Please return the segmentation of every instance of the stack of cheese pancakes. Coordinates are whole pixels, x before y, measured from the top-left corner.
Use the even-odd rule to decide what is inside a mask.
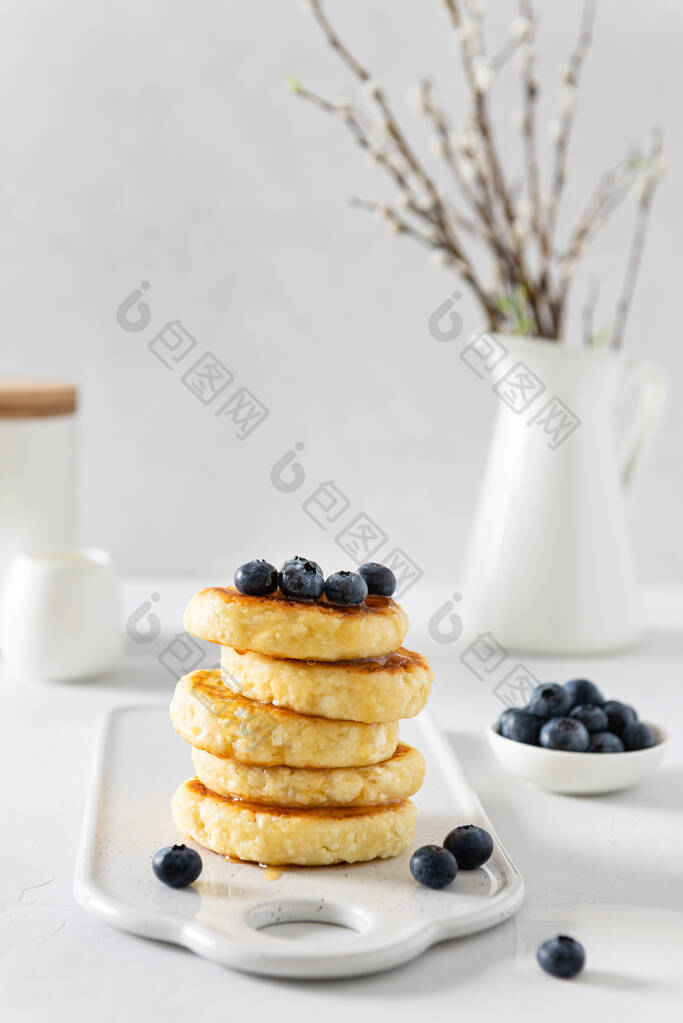
[[[171,718],[177,733],[191,745],[195,777],[182,784],[173,798],[172,811],[178,829],[199,844],[222,855],[269,865],[319,865],[391,857],[403,851],[413,834],[417,812],[409,797],[419,789],[424,775],[424,760],[417,750],[399,742],[399,719],[416,715],[426,703],[432,684],[432,670],[423,656],[401,647],[409,624],[404,610],[391,598],[395,585],[393,574],[384,566],[369,563],[356,573],[338,572],[325,580],[318,565],[301,557],[288,560],[279,572],[264,561],[251,562],[237,570],[234,587],[204,589],[188,604],[183,623],[191,634],[221,645],[221,671],[196,671],[180,679],[171,704]]]

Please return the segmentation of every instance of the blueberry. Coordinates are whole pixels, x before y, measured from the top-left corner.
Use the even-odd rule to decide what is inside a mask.
[[[540,733],[540,745],[548,749],[561,750],[573,752],[586,752],[590,744],[590,735],[586,727],[577,719],[569,717],[555,717],[546,722],[542,727]]]
[[[243,564],[236,570],[234,578],[235,585],[240,592],[247,595],[264,596],[275,591],[278,585],[278,574],[276,568],[264,560],[260,559]]]
[[[320,566],[313,562],[298,556],[283,563],[279,576],[279,585],[284,596],[295,600],[317,600],[322,596],[324,585],[324,577]]]
[[[571,709],[569,716],[578,720],[587,728],[590,733],[607,731],[608,726],[608,719],[606,714],[601,707],[590,704],[579,704]]]
[[[614,734],[608,731],[601,731],[591,735],[591,740],[588,752],[597,753],[619,753],[624,751],[624,746],[622,740]]]
[[[440,889],[451,883],[455,879],[458,869],[457,861],[451,852],[437,845],[427,845],[417,849],[410,858],[410,870],[413,877],[421,884],[434,889]]]
[[[582,704],[601,705],[604,703],[604,698],[597,686],[593,683],[585,679],[574,679],[565,683],[563,687],[570,697],[570,708]]]
[[[196,851],[182,844],[163,848],[156,852],[152,861],[153,872],[159,880],[173,888],[180,888],[188,886],[198,878],[202,870],[202,861],[200,856]]]
[[[325,583],[325,594],[328,600],[332,603],[344,605],[358,605],[363,604],[368,594],[368,586],[360,574],[347,571],[339,571],[329,576]]]
[[[641,722],[635,722],[626,726],[622,734],[622,740],[625,751],[634,751],[651,747],[655,745],[655,738],[649,726]]]
[[[537,686],[533,692],[527,710],[544,720],[565,715],[570,710],[570,697],[566,690],[561,686],[555,683],[548,683]]]
[[[508,707],[499,715],[497,726],[500,734],[504,734],[503,730],[507,723],[512,721],[520,708]]]
[[[553,976],[564,979],[569,979],[577,975],[583,968],[585,961],[585,953],[582,945],[574,939],[565,935],[560,935],[541,944],[537,951],[537,960],[542,969]]]
[[[390,597],[394,592],[396,588],[396,579],[394,573],[387,567],[375,562],[363,564],[358,570],[358,573],[365,581],[367,585],[369,594]]]
[[[615,700],[610,700],[603,704],[603,709],[607,715],[608,719],[608,730],[613,733],[620,736],[628,725],[635,723],[637,720],[637,715],[634,709],[630,706]]]
[[[491,857],[493,850],[493,839],[487,831],[475,825],[463,825],[451,830],[445,839],[443,845],[455,857],[459,869],[472,870],[481,866]]]
[[[541,719],[523,709],[509,708],[501,714],[498,725],[500,734],[504,737],[513,741],[534,745],[538,745],[538,740],[541,723]]]

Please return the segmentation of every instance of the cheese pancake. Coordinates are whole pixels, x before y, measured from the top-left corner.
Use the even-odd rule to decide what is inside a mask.
[[[344,862],[350,863],[394,856],[403,851],[412,838],[416,819],[416,808],[410,800],[363,808],[344,808],[288,809],[232,800],[212,792],[194,777],[180,786],[173,797],[172,810],[174,821],[180,832],[206,848],[222,855],[269,865],[326,865]]]
[[[227,687],[250,699],[266,702],[305,714],[370,723],[413,717],[423,709],[431,692],[433,672],[425,657],[402,647],[394,653],[376,657],[349,661],[305,661],[273,657],[251,651],[240,651],[223,646],[221,656],[224,683]]]
[[[418,791],[424,778],[425,764],[422,756],[415,748],[399,743],[393,756],[379,764],[363,767],[344,767],[328,769],[293,768],[282,766],[263,767],[243,764],[229,757],[220,758],[196,748],[192,749],[192,759],[197,778],[208,788],[219,795],[262,804],[269,804],[286,807],[365,806],[406,799]]]
[[[205,640],[241,650],[251,650],[277,657],[333,661],[380,656],[394,652],[400,647],[408,629],[408,619],[401,606],[388,597],[368,596],[363,605],[343,606],[321,601],[296,601],[277,595],[259,597],[243,595],[234,587],[212,587],[200,591],[188,604],[184,617],[184,626],[189,633]]]
[[[177,733],[193,746],[219,756],[229,756],[245,764],[321,768],[364,766],[380,762],[392,756],[398,743],[399,727],[397,721],[371,724],[350,721],[341,721],[299,714],[291,710],[249,700],[233,692],[222,683],[220,671],[200,671],[185,676],[179,680],[171,703],[170,716]]]

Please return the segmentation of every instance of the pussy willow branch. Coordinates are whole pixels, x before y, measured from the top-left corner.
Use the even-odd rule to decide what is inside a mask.
[[[421,104],[425,114],[431,122],[442,147],[445,161],[462,195],[478,219],[475,230],[490,245],[499,264],[500,277],[504,280],[510,269],[510,255],[502,243],[492,216],[491,206],[486,197],[486,181],[480,166],[476,165],[476,154],[472,153],[471,164],[475,167],[476,185],[484,196],[477,194],[476,188],[471,188],[464,175],[459,155],[455,150],[451,142],[450,132],[443,112],[436,102],[433,83],[424,79],[420,84],[421,92]]]
[[[493,210],[497,199],[502,211],[504,227],[499,228],[501,238],[508,238],[510,252],[516,266],[516,277],[523,285],[528,302],[533,325],[537,333],[548,335],[553,333],[552,320],[544,309],[541,295],[526,260],[523,241],[518,231],[516,213],[495,144],[488,106],[486,91],[477,81],[473,57],[467,33],[462,34],[465,24],[458,0],[442,0],[456,32],[460,32],[460,49],[465,77],[472,96],[474,120],[481,140],[486,162],[487,182],[490,186]]]
[[[638,203],[635,226],[631,244],[621,293],[618,301],[614,325],[611,337],[611,347],[618,349],[622,346],[625,325],[632,300],[645,243],[652,201],[661,175],[662,144],[661,135],[657,130],[653,141],[650,159],[650,169],[644,181]]]
[[[560,125],[555,145],[551,188],[546,220],[546,232],[550,254],[553,248],[559,208],[566,180],[568,148],[576,113],[576,102],[581,72],[591,44],[596,11],[597,0],[585,0],[580,31],[574,51],[571,55],[564,79],[565,105],[561,114]],[[562,300],[559,294],[550,302],[557,336],[560,335],[564,310]],[[548,254],[543,273],[549,273],[551,258]]]
[[[373,96],[384,118],[384,122],[388,133],[405,162],[406,166],[413,172],[429,195],[436,211],[442,211],[442,201],[436,187],[421,165],[400,128],[386,100],[383,90],[376,85],[373,90]],[[323,10],[320,0],[310,0],[310,8],[329,45],[344,63],[363,84],[372,84],[372,77],[340,40]],[[448,227],[444,224],[444,231]]]
[[[527,184],[532,213],[531,222],[540,250],[542,268],[539,283],[539,290],[546,291],[551,255],[550,243],[545,225],[541,195],[540,174],[537,151],[536,124],[536,106],[538,87],[535,77],[533,59],[525,61],[521,72],[524,97],[523,120],[522,128]],[[531,0],[520,0],[519,6],[520,16],[528,22],[527,45],[531,48],[535,39],[535,19]]]
[[[538,87],[535,74],[533,45],[537,22],[531,0],[519,0],[519,16],[509,38],[492,61],[486,63],[480,9],[459,0],[441,0],[456,33],[467,88],[471,96],[471,116],[464,136],[453,141],[447,118],[437,102],[432,82],[421,81],[419,106],[435,132],[435,146],[471,215],[466,217],[444,193],[427,171],[394,115],[384,91],[338,36],[323,8],[323,0],[308,0],[308,5],[329,46],[363,87],[382,134],[378,142],[375,129],[364,125],[363,109],[350,103],[336,104],[295,84],[295,92],[324,111],[343,119],[359,147],[384,171],[399,190],[398,204],[402,212],[373,200],[353,200],[351,204],[380,214],[392,232],[409,236],[434,252],[470,285],[485,312],[490,330],[510,328],[511,320],[501,299],[505,296],[515,307],[517,328],[523,319],[532,334],[560,338],[569,289],[576,265],[643,168],[643,160],[625,159],[601,178],[563,250],[558,252],[555,243],[559,205],[565,188],[569,143],[574,121],[579,79],[592,39],[596,0],[586,0],[579,35],[565,72],[560,121],[554,147],[549,200],[543,202],[538,156],[536,126]],[[521,64],[524,107],[522,133],[526,193],[529,199],[530,217],[520,217],[518,188],[507,182],[494,138],[487,93],[492,73],[522,43],[528,49]],[[652,201],[662,166],[659,138],[650,157],[650,170],[642,182],[635,228],[614,329],[613,344],[619,347],[643,250]],[[463,245],[462,234],[470,241],[486,243],[493,257],[491,289],[484,285],[476,268],[478,264]],[[591,339],[597,292],[592,290],[583,309],[584,334]],[[530,228],[531,254],[538,257],[529,263],[527,242]]]
[[[498,74],[523,43],[522,38],[514,38],[509,35],[498,51],[489,59],[489,66],[494,73]]]
[[[487,315],[490,327],[496,326],[498,319],[497,309],[494,301],[478,280],[473,264],[463,248],[459,238],[449,218],[447,210],[436,186],[424,169],[405,137],[387,102],[384,91],[376,85],[373,89],[373,97],[384,119],[384,124],[388,134],[406,165],[419,181],[429,197],[437,224],[443,236],[445,249],[454,256],[459,265],[463,267],[462,274],[473,288]],[[320,0],[311,0],[310,9],[326,40],[342,61],[363,84],[373,83],[370,74],[341,41],[323,10]]]
[[[547,219],[547,233],[550,244],[553,244],[559,205],[566,179],[568,149],[576,110],[575,104],[567,103],[562,113],[560,129],[555,144],[551,191]],[[578,89],[581,72],[591,43],[596,11],[596,0],[586,0],[584,7],[580,32],[575,48],[570,58],[564,84],[575,94]]]
[[[597,279],[593,279],[589,287],[585,302],[582,309],[582,320],[583,340],[586,345],[591,344],[594,334],[593,322],[595,310],[599,296],[599,285]]]
[[[626,196],[635,178],[640,157],[630,154],[602,176],[570,236],[566,249],[558,257],[560,270],[559,293],[560,300],[564,302],[576,264],[585,254],[590,244],[597,234],[607,223],[613,213]]]
[[[392,179],[398,188],[412,195],[412,186],[408,178],[395,163],[388,159],[387,154],[373,146],[369,137],[350,105],[345,108],[328,100],[320,95],[302,87],[296,83],[295,93],[301,98],[311,103],[327,113],[341,118],[352,134],[359,147],[367,153],[371,154],[373,158]]]
[[[472,288],[487,316],[487,322],[491,329],[500,326],[498,310],[492,297],[486,291],[478,277],[473,264],[461,246],[453,246],[452,233],[443,232],[442,223],[431,207],[425,208],[415,193],[410,180],[396,165],[388,154],[374,147],[351,107],[341,108],[342,118],[349,128],[357,144],[366,152],[371,153],[378,166],[386,172],[407,198],[408,211],[425,224],[425,230],[421,231],[408,223],[392,209],[393,220],[401,228],[397,233],[405,234],[450,256],[458,267],[458,271]],[[334,116],[340,116],[340,106],[297,84],[294,90],[299,97],[312,103],[325,112]],[[351,204],[359,208],[378,210],[385,208],[383,204],[365,200],[354,200]]]
[[[490,177],[495,189],[495,196],[500,203],[509,226],[513,229],[515,217],[507,190],[495,144],[491,127],[485,90],[477,84],[473,56],[467,36],[462,36],[460,46],[465,76],[474,102],[474,116],[483,144]],[[462,33],[464,28],[464,20],[457,0],[444,0],[444,5],[450,17],[451,22],[456,32]]]
[[[433,235],[424,233],[401,217],[393,208],[374,200],[369,200],[353,196],[349,201],[352,207],[377,214],[381,214],[395,233],[405,234],[413,238],[421,244],[428,248],[433,249],[434,245]]]
[[[461,36],[460,48],[465,76],[473,101],[474,118],[483,146],[493,199],[499,201],[506,225],[506,233],[510,241],[510,249],[520,277],[524,284],[536,328],[542,334],[546,326],[542,317],[535,284],[526,264],[522,242],[516,228],[516,216],[503,174],[492,131],[485,89],[481,88],[477,81],[472,51],[467,35],[462,35],[465,24],[459,3],[455,0],[442,0],[454,28]]]

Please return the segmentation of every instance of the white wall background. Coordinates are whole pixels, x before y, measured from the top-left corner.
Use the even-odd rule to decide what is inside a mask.
[[[333,479],[352,501],[351,511],[366,511],[430,574],[458,577],[496,399],[458,360],[456,346],[436,344],[427,331],[427,316],[453,289],[453,279],[408,241],[390,238],[374,218],[348,209],[347,195],[385,195],[380,173],[365,166],[341,125],[292,97],[280,78],[285,71],[336,99],[352,84],[295,0],[88,3],[15,0],[0,9],[0,77],[2,93],[2,373],[74,376],[83,386],[84,538],[113,550],[121,567],[130,571],[192,570],[227,580],[236,562],[258,554],[277,559],[298,549],[340,568],[345,558],[299,507],[317,481]],[[672,377],[672,400],[631,514],[642,574],[653,580],[683,575],[680,531],[683,346],[680,336],[681,220],[681,121],[683,8],[676,0],[652,0],[646,5],[602,0],[571,155],[567,215],[576,215],[599,173],[657,122],[665,126],[672,171],[661,189],[626,340],[629,353],[662,362]],[[328,7],[344,38],[394,94],[396,110],[422,146],[427,137],[404,92],[421,74],[435,72],[456,115],[464,106],[447,24],[437,5],[418,0],[334,0]],[[242,443],[145,348],[155,328],[176,317],[271,408],[270,419]],[[577,3],[555,0],[542,4],[543,122],[551,120],[558,84],[556,69],[576,35]],[[590,265],[602,281],[601,322],[609,322],[624,263],[629,215],[600,244]],[[152,325],[146,334],[125,334],[114,320],[118,304],[143,279],[151,282]],[[270,466],[297,441],[304,443],[305,488],[297,494],[280,494],[269,483]],[[519,166],[519,151],[509,114],[517,102],[514,68],[498,86],[499,133],[507,164]],[[489,20],[493,40],[502,38],[517,5],[498,1]],[[473,304],[462,300],[466,326],[481,325]]]

